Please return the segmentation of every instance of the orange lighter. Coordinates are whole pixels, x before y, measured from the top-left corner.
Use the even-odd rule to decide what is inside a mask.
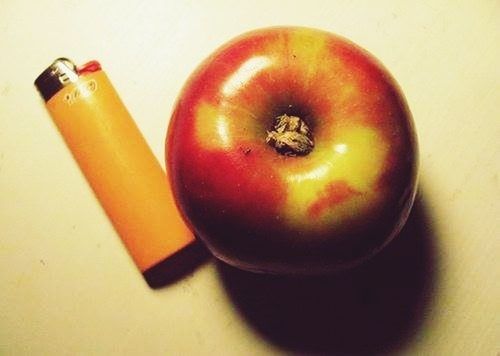
[[[61,58],[55,61],[36,79],[35,84],[45,101],[49,112],[85,176],[139,269],[151,287],[158,287],[181,275],[200,252],[193,235],[184,223],[176,208],[167,178],[139,130],[97,61],[93,61],[77,68],[69,59]]]

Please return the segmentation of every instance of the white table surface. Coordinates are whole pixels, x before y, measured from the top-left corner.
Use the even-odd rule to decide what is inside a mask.
[[[500,174],[500,1],[494,0],[446,1],[277,1],[265,0],[241,1],[0,1],[0,355],[260,355],[322,352],[336,354],[391,352],[422,355],[497,355],[500,351]],[[157,291],[146,286],[60,137],[33,85],[33,80],[55,58],[66,55],[78,63],[99,59],[161,163],[164,159],[163,143],[173,104],[186,78],[203,58],[224,42],[245,31],[261,27],[289,24],[321,28],[348,37],[374,54],[388,67],[403,89],[418,128],[421,157],[419,199],[407,227],[385,252],[361,270],[321,281],[276,281],[233,271],[208,259],[186,278]]]

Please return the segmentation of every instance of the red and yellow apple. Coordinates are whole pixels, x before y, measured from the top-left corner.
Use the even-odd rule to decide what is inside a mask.
[[[182,91],[170,121],[166,145],[167,168],[178,208],[188,224],[216,257],[239,268],[258,272],[307,274],[328,272],[350,267],[375,254],[398,233],[407,219],[416,192],[417,158],[416,136],[410,112],[396,83],[378,61],[356,45],[338,36],[314,29],[284,27],[259,30],[240,36],[219,49],[199,66]]]

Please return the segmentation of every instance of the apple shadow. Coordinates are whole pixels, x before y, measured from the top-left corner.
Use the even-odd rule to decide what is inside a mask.
[[[231,299],[241,314],[256,331],[270,342],[289,352],[340,354],[377,354],[401,351],[421,327],[431,304],[437,279],[437,257],[432,222],[425,206],[423,195],[419,192],[409,218],[401,233],[383,250],[371,260],[352,270],[330,276],[307,278],[295,278],[256,274],[239,270],[219,262],[218,272]]]

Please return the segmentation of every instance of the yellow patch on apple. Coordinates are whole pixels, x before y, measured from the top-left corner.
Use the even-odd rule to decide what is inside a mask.
[[[359,210],[370,210],[373,203],[378,200],[377,195],[373,187],[382,171],[385,159],[389,148],[381,136],[372,128],[365,126],[338,127],[333,140],[321,142],[317,145],[330,145],[330,149],[326,150],[318,147],[309,155],[311,169],[297,170],[298,165],[288,168],[292,171],[285,174],[290,184],[286,206],[286,214],[288,223],[298,229],[322,231],[333,224],[340,225],[355,216],[359,216]],[[344,189],[328,200],[329,182],[337,182]],[[311,219],[312,212],[316,219]],[[316,210],[319,202],[321,206]]]

